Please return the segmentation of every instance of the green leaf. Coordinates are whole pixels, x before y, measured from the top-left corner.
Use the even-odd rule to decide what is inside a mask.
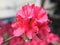
[[[57,45],[60,45],[60,43],[57,43]]]
[[[3,36],[5,40],[8,38],[8,34],[6,32]]]
[[[24,36],[24,40],[26,41],[30,41],[29,40],[27,36]]]
[[[5,40],[9,38],[7,37],[9,37],[7,33],[6,32],[3,36]],[[2,45],[8,45],[8,42],[6,42]]]
[[[60,43],[56,42],[55,45],[60,45]]]
[[[8,45],[8,42],[7,42],[2,45]]]

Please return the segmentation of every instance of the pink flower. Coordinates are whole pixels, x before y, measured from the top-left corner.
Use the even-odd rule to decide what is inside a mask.
[[[24,41],[24,45],[48,45],[49,43],[53,43],[58,40],[58,36],[55,35],[51,33],[50,33],[50,27],[48,26],[48,21],[49,21],[46,11],[42,8],[38,6],[35,6],[35,5],[30,5],[29,4],[22,7],[22,9],[21,10],[18,10],[18,12],[17,12],[17,16],[16,16],[17,20],[12,24],[13,29],[14,29],[13,34],[14,36],[20,37],[21,36]],[[25,35],[27,39],[27,41],[24,38]],[[31,40],[31,41],[30,41]],[[28,42],[27,42],[28,41]]]
[[[57,35],[51,33],[49,34],[48,34],[46,38],[49,43],[53,43],[54,44],[57,40],[58,42],[58,38],[59,39]]]
[[[18,10],[17,15],[17,22],[16,22],[13,24],[12,25],[13,28],[17,28],[14,30],[14,35],[17,36],[22,35],[24,31],[24,34],[26,31],[26,34],[30,34],[26,36],[29,38],[30,37],[31,39],[32,37],[32,33],[30,33],[30,31],[34,33],[34,32],[38,33],[39,29],[40,30],[37,24],[39,23],[37,22],[41,23],[39,24],[44,23],[48,21],[47,12],[46,14],[45,10],[40,7],[34,5],[30,6],[31,5],[27,5],[23,6],[21,10]],[[18,29],[20,30],[15,30]],[[46,27],[46,29],[47,29],[47,28]],[[25,30],[22,30],[23,29]],[[30,35],[31,36],[29,36],[29,35]]]

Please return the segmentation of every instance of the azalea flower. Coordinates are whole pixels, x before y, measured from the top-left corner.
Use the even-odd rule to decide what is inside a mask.
[[[52,33],[51,33],[49,34],[48,34],[46,38],[48,42],[53,44],[57,41],[59,40],[58,36]]]
[[[40,30],[37,24],[39,22],[40,23],[44,23],[48,21],[47,12],[46,14],[45,10],[40,7],[34,5],[30,6],[31,5],[26,5],[22,7],[22,10],[18,10],[17,15],[17,22],[13,24],[12,28],[15,24],[15,28],[17,25],[17,28],[21,28],[21,30],[19,32],[23,29],[24,29],[25,32],[29,32],[31,30],[33,32],[38,32],[38,30]],[[23,34],[21,31],[22,34],[18,33],[21,35]],[[16,31],[15,29],[14,33]],[[17,35],[18,35],[18,34],[17,33]],[[32,34],[31,33],[31,35],[32,35]]]
[[[22,9],[17,11],[16,21],[14,22],[13,22],[12,26],[14,30],[13,32],[13,36],[18,37],[22,37],[23,41],[24,39],[24,44],[22,45],[28,45],[26,44],[31,45],[48,45],[49,43],[53,43],[58,40],[58,36],[55,36],[55,35],[51,33],[50,28],[48,25],[49,21],[46,11],[41,7],[33,5],[35,4],[31,5],[28,4],[24,6],[23,5]],[[20,42],[21,42],[21,41],[20,40]]]

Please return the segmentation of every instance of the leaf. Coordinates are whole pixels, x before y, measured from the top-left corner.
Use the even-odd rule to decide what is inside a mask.
[[[24,40],[28,42],[29,40],[27,36],[24,36]]]
[[[8,34],[6,32],[3,36],[5,40],[8,39]],[[2,45],[8,45],[8,42],[6,42]]]
[[[56,42],[55,41],[55,45],[60,45],[60,43]]]
[[[8,45],[8,42],[7,42],[2,45]]]
[[[60,43],[57,43],[57,45],[60,45]]]

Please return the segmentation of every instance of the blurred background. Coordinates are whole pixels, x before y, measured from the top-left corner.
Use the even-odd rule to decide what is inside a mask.
[[[53,22],[52,23],[51,26],[50,24],[52,32],[59,35],[60,37],[60,0],[0,0],[0,28],[3,27],[2,24],[4,25],[11,24],[15,19],[17,10],[21,9],[23,5],[28,4],[26,3],[33,4],[34,4],[38,6],[41,6],[47,11],[49,19]]]

